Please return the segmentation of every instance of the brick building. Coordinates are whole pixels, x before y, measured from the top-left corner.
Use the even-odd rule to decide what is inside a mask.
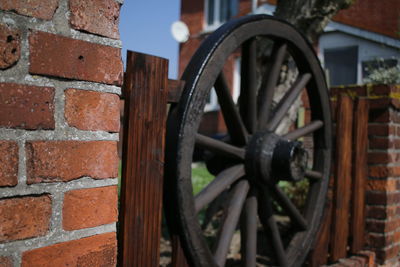
[[[116,223],[118,216],[118,160],[117,147],[119,124],[119,105],[123,71],[118,26],[121,1],[107,0],[90,0],[86,1],[72,0],[6,0],[0,2],[0,266],[115,266],[117,250]]]
[[[399,18],[400,2],[395,0],[388,0],[380,1],[367,0],[363,1],[356,1],[349,9],[340,11],[325,29],[318,42],[318,54],[324,66],[329,72],[330,85],[362,84],[363,79],[372,71],[366,69],[376,67],[376,59],[384,60],[384,65],[391,66],[398,64],[400,59],[400,42],[399,38],[400,26]],[[252,13],[262,13],[272,15],[275,9],[276,0],[261,0],[257,1],[247,0],[212,0],[196,1],[182,0],[181,7],[181,20],[187,24],[190,32],[189,40],[181,45],[180,49],[179,72],[182,73],[191,56],[206,35],[231,18]]]

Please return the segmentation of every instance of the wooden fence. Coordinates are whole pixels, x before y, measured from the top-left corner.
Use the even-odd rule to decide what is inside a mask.
[[[128,51],[123,97],[125,98],[122,182],[120,204],[119,237],[119,266],[159,266],[161,229],[164,149],[167,103],[178,101],[182,87],[182,82],[168,80],[168,60],[160,58]],[[309,253],[308,264],[313,267],[320,266],[351,255],[357,255],[364,247],[365,184],[367,172],[367,141],[368,105],[367,99],[354,99],[342,94],[333,105],[336,112],[336,157],[322,224],[313,250]],[[185,260],[177,236],[172,236],[174,266],[186,266]]]

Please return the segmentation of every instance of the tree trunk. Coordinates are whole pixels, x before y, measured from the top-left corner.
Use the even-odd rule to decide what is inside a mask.
[[[312,42],[316,41],[319,34],[321,34],[324,28],[329,22],[332,17],[340,10],[348,7],[356,0],[277,0],[277,7],[274,15],[287,21],[296,26],[300,32],[301,32]]]

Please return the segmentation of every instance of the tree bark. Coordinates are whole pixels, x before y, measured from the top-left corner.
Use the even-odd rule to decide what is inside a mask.
[[[296,26],[300,32],[301,32],[312,42],[316,41],[318,37],[334,15],[340,10],[347,8],[356,0],[277,0],[277,7],[274,15],[287,21]]]

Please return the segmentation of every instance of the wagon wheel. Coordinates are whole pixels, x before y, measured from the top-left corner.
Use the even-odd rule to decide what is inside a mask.
[[[270,265],[287,266],[298,266],[302,264],[313,241],[321,218],[327,187],[331,154],[331,124],[328,95],[321,68],[310,44],[289,24],[265,15],[255,15],[241,18],[225,24],[206,39],[190,61],[182,77],[186,84],[180,102],[170,109],[167,125],[165,200],[166,216],[171,231],[178,233],[186,256],[192,266],[223,266],[236,262],[227,259],[233,237],[239,232],[241,241],[240,258],[242,266]],[[198,132],[206,102],[214,86],[227,130],[227,137],[220,139],[214,139]],[[216,173],[216,177],[197,194],[193,195],[192,174],[194,148],[203,150],[209,156],[205,163],[210,171]],[[241,72],[240,95],[236,105],[225,78],[223,69],[228,58],[237,53],[241,54]],[[215,199],[222,193],[227,194],[222,211],[216,215],[219,223],[211,237],[203,232],[199,215]],[[286,131],[276,131],[286,115],[300,97],[311,112],[311,118],[302,126],[291,125]],[[280,79],[282,66],[293,63],[299,75],[276,105],[274,94]],[[267,67],[257,71],[258,40],[264,38],[273,43]],[[299,207],[285,189],[281,187],[283,180],[295,187],[301,183],[306,184],[304,205]],[[307,139],[310,143],[309,147],[303,144]]]

